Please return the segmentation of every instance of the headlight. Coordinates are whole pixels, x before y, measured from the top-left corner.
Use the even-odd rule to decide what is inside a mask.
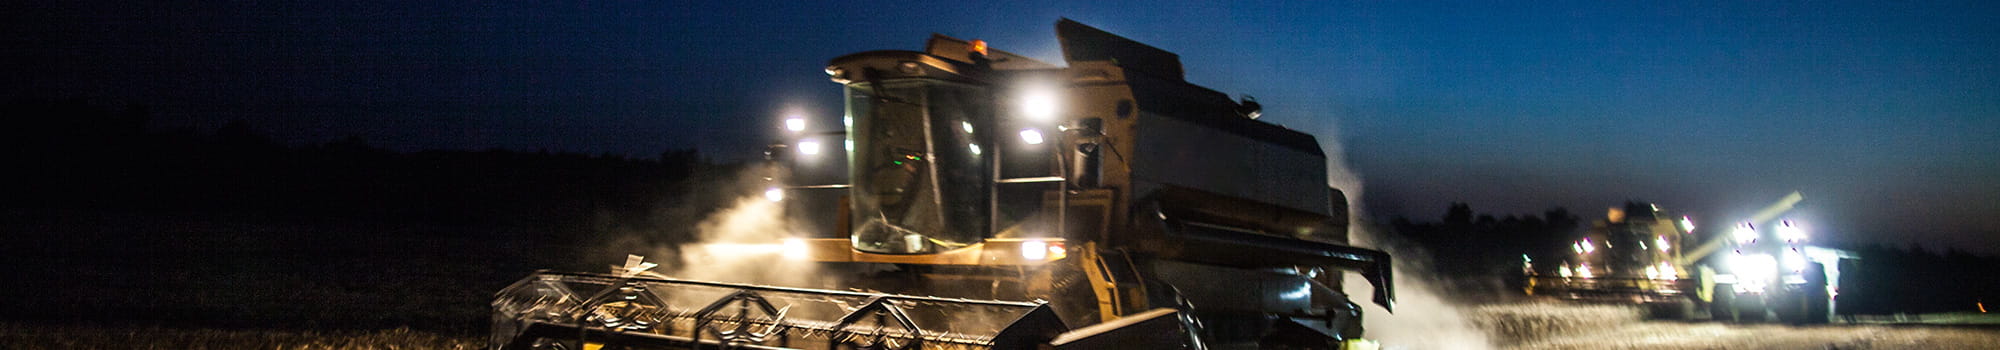
[[[1044,142],[1044,138],[1038,130],[1031,128],[1020,130],[1019,134],[1023,142],[1029,145],[1038,145]]]
[[[793,132],[802,132],[806,126],[806,120],[801,117],[794,116],[789,118],[785,119],[784,123],[787,130]]]
[[[764,193],[764,197],[771,202],[779,202],[783,201],[785,194],[784,189],[776,187],[770,187]]]
[[[1754,242],[1757,238],[1757,234],[1749,223],[1741,223],[1732,232],[1732,237],[1740,244],[1745,244]]]
[[[803,140],[799,142],[797,147],[800,153],[804,155],[815,155],[819,153],[822,145],[816,140]]]
[[[1788,242],[1802,242],[1808,239],[1803,229],[1789,220],[1784,220],[1778,228],[1776,232],[1780,238]]]
[[[784,257],[791,259],[801,259],[806,258],[809,252],[806,242],[802,239],[796,238],[788,238],[783,240],[782,247],[782,253]]]
[[[1032,121],[1039,122],[1051,122],[1056,120],[1060,107],[1060,103],[1055,87],[1047,87],[1037,86],[1022,93],[1019,98],[1019,110],[1022,116]]]
[[[1021,241],[1019,245],[1019,253],[1022,259],[1030,261],[1044,261],[1065,259],[1067,250],[1063,241],[1047,241],[1039,239]]]
[[[1023,258],[1029,260],[1042,260],[1047,258],[1048,254],[1048,246],[1046,242],[1039,240],[1029,240],[1021,243],[1020,248],[1020,253]]]
[[[1730,262],[1731,271],[1742,280],[1767,281],[1776,275],[1777,269],[1777,262],[1772,256],[1765,254],[1739,254],[1733,256]]]

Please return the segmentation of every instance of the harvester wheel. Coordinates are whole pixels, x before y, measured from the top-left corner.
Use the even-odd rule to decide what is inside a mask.
[[[1738,321],[1742,323],[1757,323],[1766,322],[1769,318],[1770,310],[1767,299],[1763,295],[1749,298],[1736,298],[1731,304],[1737,315]]]
[[[1681,299],[1673,302],[1653,303],[1646,304],[1648,314],[1648,318],[1659,320],[1691,320],[1695,312],[1696,304],[1691,300],[1685,299]]]
[[[1736,313],[1733,289],[1733,285],[1729,284],[1716,284],[1711,287],[1710,295],[1712,299],[1708,305],[1711,320],[1726,322],[1734,322],[1738,321]]]

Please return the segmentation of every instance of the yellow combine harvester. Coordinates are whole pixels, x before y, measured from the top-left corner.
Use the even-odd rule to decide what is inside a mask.
[[[1804,198],[1796,191],[1727,229],[1708,228],[1706,239],[1697,239],[1695,222],[1686,216],[1674,217],[1654,204],[1634,203],[1610,210],[1605,221],[1599,222],[1581,238],[1571,243],[1571,254],[1552,268],[1528,266],[1528,294],[1575,300],[1645,304],[1659,318],[1699,318],[1705,311],[1710,319],[1729,321],[1761,321],[1773,318],[1792,324],[1826,323],[1834,310],[1841,261],[1858,259],[1851,252],[1812,246],[1801,222],[1780,219]]]
[[[806,120],[786,120],[790,139],[768,150],[773,169],[767,198],[782,203],[801,233],[781,243],[790,259],[817,261],[828,271],[820,287],[846,292],[613,275],[540,272],[500,292],[492,344],[497,348],[688,348],[715,346],[746,348],[1028,349],[1111,348],[1350,348],[1370,344],[1361,339],[1360,310],[1339,287],[1343,272],[1356,272],[1373,285],[1373,302],[1389,308],[1393,300],[1389,255],[1347,244],[1347,204],[1340,190],[1327,187],[1327,160],[1314,136],[1257,120],[1260,105],[1186,82],[1177,55],[1065,19],[1056,24],[1067,66],[1058,66],[988,47],[984,42],[935,35],[922,51],[869,51],[834,58],[824,71],[847,92],[841,131],[812,132]]]

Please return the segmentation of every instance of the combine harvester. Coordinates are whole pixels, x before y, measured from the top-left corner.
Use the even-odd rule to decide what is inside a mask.
[[[988,48],[984,42],[933,35],[924,51],[870,51],[834,58],[825,71],[846,89],[847,102],[842,131],[809,132],[806,119],[785,120],[790,140],[771,148],[768,199],[782,203],[799,232],[780,243],[786,259],[818,261],[824,280],[807,289],[647,277],[636,259],[618,274],[539,272],[499,292],[491,344],[496,349],[692,348],[797,349],[1059,349],[1253,348],[1330,349],[1373,347],[1361,337],[1360,308],[1340,289],[1343,272],[1356,272],[1373,285],[1373,302],[1387,308],[1393,303],[1390,256],[1347,244],[1347,205],[1342,191],[1327,187],[1327,160],[1314,136],[1256,120],[1261,107],[1185,81],[1178,55],[1063,19],[1056,24],[1067,68]]]
[[[1754,322],[1774,317],[1786,323],[1803,324],[1827,323],[1834,310],[1833,296],[1837,294],[1840,262],[1858,258],[1850,252],[1808,245],[1808,236],[1800,223],[1779,219],[1804,198],[1795,191],[1726,231],[1712,230],[1705,241],[1696,239],[1694,222],[1686,216],[1675,218],[1654,204],[1633,203],[1608,211],[1607,220],[1598,223],[1568,249],[1572,252],[1553,273],[1528,266],[1528,294],[1583,301],[1633,303],[1647,306],[1650,313],[1657,318],[1696,319],[1705,311],[1712,320]]]

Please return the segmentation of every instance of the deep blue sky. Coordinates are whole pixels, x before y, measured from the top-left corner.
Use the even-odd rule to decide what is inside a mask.
[[[804,113],[831,123],[838,114],[838,90],[820,71],[827,59],[846,53],[877,49],[919,49],[930,32],[987,40],[998,48],[1057,62],[1052,22],[1065,16],[1181,54],[1190,80],[1227,93],[1254,95],[1267,106],[1266,120],[1331,138],[1364,182],[1368,205],[1376,214],[1436,218],[1450,201],[1471,202],[1476,211],[1529,214],[1560,205],[1590,218],[1627,199],[1651,200],[1709,221],[1729,220],[1795,189],[1809,197],[1799,216],[1833,239],[1878,242],[1907,242],[2000,254],[2000,38],[2000,5],[1990,1],[1608,4],[1601,1],[1524,5],[1514,1],[1458,3],[1382,2],[1265,5],[1224,2],[1165,5],[1152,2],[1073,4],[1022,1],[981,4],[671,2],[434,5],[400,1],[205,4],[64,1],[6,9],[1,97],[87,97],[104,104],[148,104],[163,127],[209,129],[235,118],[293,142],[318,142],[351,135],[394,149],[537,149],[650,156],[671,148],[697,147],[720,159],[748,158],[773,136],[779,114]]]

